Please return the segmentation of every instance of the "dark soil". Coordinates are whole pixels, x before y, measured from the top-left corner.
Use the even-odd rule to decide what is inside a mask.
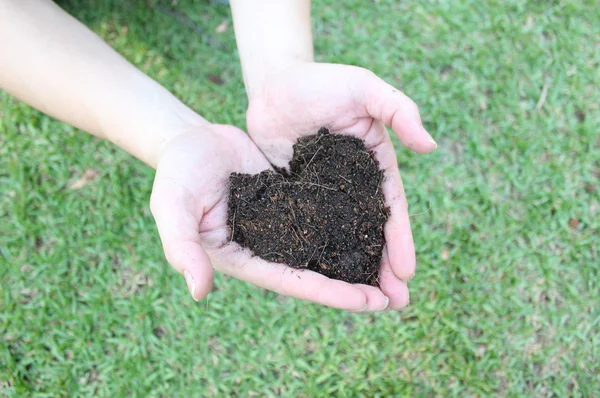
[[[294,153],[288,175],[267,171],[254,175],[231,173],[230,178],[230,193],[228,205],[228,223],[233,240],[263,259],[297,268],[306,268],[333,278],[349,282],[376,285],[384,242],[383,227],[389,215],[389,209],[385,206],[382,190],[383,174],[372,152],[367,150],[363,142],[357,138],[329,133],[327,129],[322,128],[317,135],[301,138],[294,146]]]

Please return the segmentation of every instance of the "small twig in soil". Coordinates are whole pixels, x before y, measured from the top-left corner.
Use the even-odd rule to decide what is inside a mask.
[[[288,199],[289,206],[290,206],[289,208],[292,214],[294,223],[298,224],[297,223],[296,216],[294,211],[293,208],[293,204],[290,199],[289,201]]]
[[[304,170],[307,170],[310,165],[318,153],[321,149],[323,147],[319,147],[312,157],[311,159],[305,167]]]
[[[320,255],[318,260],[316,261],[319,263],[324,253],[326,246],[327,248],[328,242],[326,242]]]
[[[237,210],[239,206],[236,206],[232,220],[232,231],[230,240],[230,244],[233,240],[235,229],[235,220],[237,212]]]
[[[338,177],[344,180],[349,183],[353,183],[353,181],[346,178],[341,175],[338,175]]]
[[[301,239],[298,233],[294,227],[293,225],[291,228],[294,234],[300,243],[303,249],[304,249],[304,247]]]
[[[308,259],[310,260],[307,260],[307,266],[308,264],[312,259],[314,255],[318,249],[318,247],[316,247],[311,255],[312,256]]]
[[[310,182],[294,181],[296,182],[289,182],[276,184],[272,184],[272,186],[284,185],[287,184],[304,185],[315,186],[319,187],[333,191],[337,191],[337,189],[333,188],[323,185]]]
[[[261,174],[259,174],[258,177],[256,184],[256,187],[258,187],[259,183],[260,185],[261,179]]]
[[[315,174],[317,181],[318,184],[320,184],[319,174],[315,169]],[[316,197],[317,201],[319,197],[319,190],[317,190]]]
[[[376,196],[378,193],[379,187],[380,187],[383,181],[384,175],[382,174],[381,178],[379,180],[375,194]]]
[[[318,144],[318,143],[320,140],[324,135],[319,135],[321,136],[318,136],[317,140],[311,143],[314,145]]]
[[[292,251],[290,250],[289,252],[285,252],[288,254],[293,258],[295,262],[298,262],[297,258],[293,255]]]
[[[308,185],[315,186],[333,191],[337,191],[338,190],[321,184],[319,184],[308,182],[295,182],[295,184],[303,185],[302,184]]]
[[[376,270],[374,271],[368,275],[367,280],[370,280],[372,276],[378,272],[378,270]],[[378,275],[377,279],[377,281],[379,277]]]
[[[240,200],[247,204],[247,205],[252,206],[254,205],[241,197],[237,199],[239,199]]]

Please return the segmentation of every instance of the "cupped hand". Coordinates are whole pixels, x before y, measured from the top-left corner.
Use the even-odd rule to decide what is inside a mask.
[[[227,223],[228,178],[231,172],[255,174],[272,167],[269,162],[246,134],[235,127],[222,125],[207,125],[173,138],[161,153],[157,166],[150,206],[157,225],[167,260],[177,271],[184,275],[189,289],[194,299],[198,300],[206,296],[210,291],[213,279],[213,268],[234,277],[281,294],[315,302],[328,306],[353,311],[373,311],[383,309],[387,303],[383,294],[375,287],[363,285],[354,285],[331,279],[308,270],[295,270],[285,265],[271,263],[252,256],[250,252],[231,241],[231,235]]]
[[[350,135],[364,140],[367,148],[373,150],[385,175],[383,190],[386,202],[390,206],[391,216],[384,229],[386,244],[383,255],[379,278],[380,289],[389,299],[389,307],[393,309],[404,308],[410,301],[406,282],[415,274],[415,253],[408,212],[408,207],[397,163],[396,154],[385,125],[389,125],[405,146],[418,153],[428,153],[438,146],[423,127],[416,104],[404,94],[365,69],[346,65],[311,63],[301,63],[290,67],[268,78],[263,85],[259,86],[251,98],[247,114],[247,125],[250,136],[273,165],[286,168],[292,157],[293,145],[299,137],[315,134],[322,127],[326,127],[333,133]]]

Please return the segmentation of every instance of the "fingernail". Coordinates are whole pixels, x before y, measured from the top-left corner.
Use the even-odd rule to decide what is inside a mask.
[[[366,305],[358,312],[363,312],[367,309],[368,305],[368,303],[364,304]]]
[[[386,310],[389,304],[389,300],[390,301],[388,297],[387,296],[383,297],[385,298],[385,303],[383,307],[380,311],[382,311]]]
[[[195,297],[195,295],[196,285],[194,280],[190,273],[186,270],[184,270],[184,275],[188,289],[194,301],[198,301]]]
[[[382,309],[380,310],[382,311],[386,309],[389,304],[390,306],[390,298],[387,296],[385,296],[385,303]]]
[[[436,150],[438,146],[438,145],[435,140],[431,137],[430,138],[429,136],[428,141],[435,145]]]
[[[395,310],[399,312],[405,310],[410,304],[410,299],[409,299],[405,306],[401,308]]]

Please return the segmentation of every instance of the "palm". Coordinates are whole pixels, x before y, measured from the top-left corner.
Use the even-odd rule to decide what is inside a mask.
[[[249,133],[272,164],[281,167],[286,167],[292,156],[292,146],[300,136],[315,134],[322,125],[334,133],[340,133],[354,136],[364,140],[367,147],[373,150],[386,176],[383,189],[386,201],[391,209],[391,217],[385,227],[386,247],[382,261],[379,279],[382,292],[390,298],[390,308],[400,308],[408,304],[408,292],[405,281],[413,275],[415,267],[414,248],[407,209],[407,205],[397,165],[396,154],[384,124],[391,125],[404,144],[418,152],[428,152],[436,147],[421,125],[416,107],[411,100],[364,69],[350,66],[327,64],[299,64],[270,79],[251,101],[247,116]]]
[[[376,309],[381,308],[384,297],[371,287],[354,286],[307,271],[303,272],[299,279],[286,265],[269,263],[253,256],[249,251],[240,249],[238,245],[230,241],[231,237],[227,224],[228,177],[231,172],[240,172],[254,174],[270,168],[270,164],[247,135],[234,127],[212,125],[197,131],[188,133],[175,138],[164,151],[158,164],[151,202],[151,208],[157,224],[167,259],[172,266],[181,273],[188,272],[194,281],[194,297],[198,299],[208,294],[212,283],[212,268],[235,277],[277,292],[335,307],[351,310],[363,309],[366,299]]]
[[[172,209],[181,211],[186,217],[178,217],[178,225],[173,225],[173,231],[160,235],[168,254],[169,244],[177,245],[181,242],[197,242],[200,237],[205,251],[215,250],[224,244],[228,235],[226,222],[227,200],[227,180],[230,173],[236,171],[254,174],[269,168],[269,164],[244,133],[232,126],[212,126],[206,130],[189,133],[178,137],[169,143],[158,164],[151,204],[154,213],[160,214],[168,213],[173,217]],[[162,226],[161,219],[158,226],[160,231]]]

